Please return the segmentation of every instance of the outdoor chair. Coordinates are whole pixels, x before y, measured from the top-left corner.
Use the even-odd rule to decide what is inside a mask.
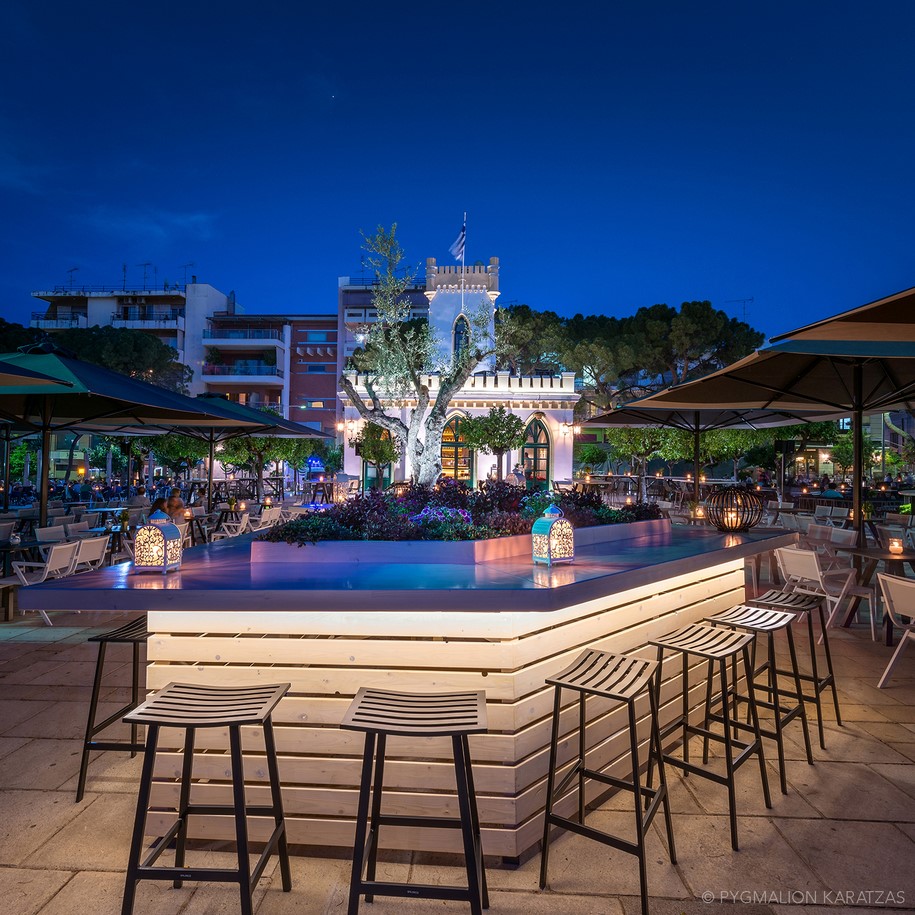
[[[87,521],[75,521],[64,524],[67,538],[72,538],[85,535],[89,530],[89,525]]]
[[[903,578],[878,572],[877,576],[884,602],[884,608],[894,626],[904,632],[891,658],[878,683],[878,688],[884,688],[888,683],[894,668],[908,643],[915,640],[915,580]]]
[[[73,572],[77,573],[97,570],[103,566],[109,546],[109,538],[106,534],[98,537],[85,538],[76,542],[78,547]]]
[[[872,638],[876,641],[876,602],[874,587],[858,585],[855,581],[856,573],[853,568],[828,570],[822,568],[819,555],[811,550],[792,548],[780,548],[775,551],[781,573],[791,591],[818,596],[826,600],[828,611],[826,627],[832,627],[845,600],[854,597],[862,597],[868,600]]]
[[[249,522],[249,529],[252,531],[258,531],[268,529],[281,521],[282,511],[282,507],[265,507],[257,518],[251,518]]]
[[[42,528],[36,528],[34,532],[36,538],[39,542],[38,550],[42,557],[46,558],[49,545],[55,543],[66,541],[66,533],[64,525],[59,525],[49,526]]]
[[[851,556],[836,549],[840,546],[855,546],[857,542],[857,531],[834,527],[829,532],[829,539],[822,544],[823,563],[825,571],[840,568],[846,569],[851,567]]]
[[[831,523],[832,506],[824,504],[820,504],[815,507],[814,516],[813,515],[815,523],[829,526]]]
[[[7,541],[10,537],[15,529],[16,525],[16,521],[2,521],[0,524],[0,541]]]
[[[21,561],[13,561],[12,567],[22,586],[27,587],[54,578],[61,578],[71,574],[76,562],[77,552],[80,544],[77,540],[69,543],[65,542],[50,544],[45,562]],[[49,627],[53,625],[45,610],[39,608],[38,612]]]
[[[234,537],[244,533],[249,529],[249,513],[245,512],[240,514],[239,521],[224,521],[218,530],[213,532],[210,538],[211,542],[223,539]]]

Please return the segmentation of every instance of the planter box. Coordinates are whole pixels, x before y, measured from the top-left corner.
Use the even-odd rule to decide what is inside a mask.
[[[394,564],[444,564],[471,565],[484,562],[532,555],[531,535],[517,535],[489,540],[453,542],[421,541],[324,541],[303,546],[292,544],[255,541],[251,543],[251,562],[265,562],[326,563],[331,562]],[[597,526],[575,530],[575,541],[577,547],[641,536],[669,528],[669,520],[664,519],[634,523]]]

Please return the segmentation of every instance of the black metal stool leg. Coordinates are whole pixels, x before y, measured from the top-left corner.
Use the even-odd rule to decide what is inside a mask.
[[[638,735],[634,701],[630,700],[626,703],[628,712],[630,743],[630,752],[632,768],[632,778],[634,790],[634,806],[636,834],[637,855],[639,870],[640,893],[643,913],[648,913],[648,894],[647,865],[645,841],[645,826],[640,801],[640,769],[638,745]]]
[[[663,757],[663,749],[660,734],[659,714],[656,699],[650,688],[648,692],[651,717],[651,741],[654,747],[654,755],[649,749],[649,770],[650,772],[652,755],[656,756],[658,766],[659,782],[659,791],[664,792],[662,801],[669,847],[670,860],[673,865],[677,863],[674,837],[670,807],[670,797]],[[648,789],[652,788],[649,782]]]
[[[813,700],[816,708],[819,743],[822,749],[826,749],[821,698],[820,680],[818,672],[818,663],[816,645],[816,639],[814,631],[812,611],[806,613],[808,630],[810,657],[813,685]],[[820,616],[822,624],[823,617],[821,612]],[[826,637],[824,627],[824,642]]]
[[[767,635],[768,650],[770,660],[768,665],[769,683],[769,690],[774,711],[774,728],[781,792],[788,795],[785,761],[781,705],[779,692],[778,673],[775,655],[774,633],[770,631]],[[752,668],[755,669],[755,662],[751,659]]]
[[[763,790],[765,805],[770,810],[772,807],[766,767],[763,743],[755,697],[754,675],[748,652],[745,646],[742,652],[747,683],[748,703],[751,711],[753,731],[756,744],[758,760]]]
[[[553,807],[553,793],[555,785],[557,758],[558,737],[560,724],[561,700],[561,687],[555,685],[554,690],[553,717],[552,724],[545,813],[541,855],[540,880],[539,885],[541,890],[546,887],[551,824],[550,817]]]
[[[842,727],[836,683],[832,661],[828,635],[827,626],[822,602],[819,607],[819,616],[823,638],[824,650],[836,716],[836,721],[838,726]]]
[[[472,915],[482,915],[482,895],[479,877],[478,863],[478,850],[476,845],[470,808],[469,788],[466,777],[467,767],[464,744],[460,736],[452,736],[452,742],[463,845],[468,882],[470,907]]]
[[[177,816],[180,824],[176,839],[175,868],[183,868],[185,864],[185,852],[188,823],[188,812],[191,786],[195,732],[195,728],[187,728],[185,732],[185,744],[183,755],[182,775]],[[173,888],[181,888],[184,882],[180,879],[174,879]]]
[[[104,660],[107,646],[105,642],[100,642],[91,697],[84,742],[82,750],[76,797],[77,804],[83,799],[87,775],[91,743],[94,731],[103,673]]]
[[[702,728],[708,728],[712,710],[713,670],[713,665],[710,660],[707,664],[705,707]],[[706,735],[703,739],[703,764],[708,764],[709,758],[709,739]]]
[[[727,660],[723,658],[718,661],[718,672],[720,681],[722,702],[722,720],[724,731],[724,741],[726,772],[726,785],[728,796],[729,817],[732,847],[735,851],[739,849],[737,830],[736,794],[734,777],[735,773],[733,752],[729,687],[727,672]]]
[[[378,734],[375,753],[374,784],[372,795],[371,811],[368,835],[369,839],[366,870],[366,881],[374,881],[376,876],[376,865],[380,825],[384,767],[386,747],[386,734]],[[366,893],[365,900],[369,903],[373,902],[375,896],[371,893]]]
[[[682,704],[683,726],[683,757],[685,762],[689,762],[689,680],[688,657],[685,651],[682,655]],[[688,777],[688,771],[684,769],[684,777]]]
[[[138,642],[133,642],[132,647],[132,685],[131,700],[134,707],[138,706],[140,701],[139,696],[140,646]],[[135,723],[131,723],[131,742],[134,746],[131,747],[131,758],[135,758],[137,753],[136,746],[138,742],[138,725]]]
[[[803,686],[800,676],[800,671],[792,629],[790,625],[786,627],[786,633],[797,699],[802,726],[807,760],[808,764],[813,765],[814,761],[811,745],[809,726],[806,710],[806,705],[803,693]]]
[[[473,830],[479,853],[479,866],[482,903],[484,909],[489,909],[489,900],[485,866],[483,860],[481,830],[469,748],[469,741],[466,735],[462,735],[464,758],[469,796],[471,819]]]
[[[582,691],[579,695],[579,760],[578,783],[578,800],[579,822],[584,824],[585,816],[585,777],[586,733],[585,695]]]
[[[265,721],[263,727],[268,769],[275,826],[280,831],[277,843],[277,852],[281,873],[282,887],[284,892],[290,892],[292,888],[291,872],[286,832],[279,770],[276,752],[276,745],[272,722],[272,718],[268,717]]]
[[[235,813],[235,824],[237,855],[238,860],[241,909],[242,915],[253,915],[253,906],[247,823],[247,818],[243,761],[240,730],[240,726],[230,725],[229,731]]]
[[[159,729],[158,725],[148,725],[142,772],[138,792],[137,808],[126,873],[124,896],[122,902],[121,915],[132,915],[135,897],[139,866],[149,802]]]
[[[376,736],[374,732],[366,732],[357,816],[351,880],[348,907],[348,915],[358,915],[360,893],[361,889],[366,839],[368,827],[369,799],[371,790]]]

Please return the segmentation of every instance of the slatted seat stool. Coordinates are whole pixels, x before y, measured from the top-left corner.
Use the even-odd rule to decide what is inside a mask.
[[[172,880],[175,888],[180,888],[184,880],[239,883],[242,915],[253,915],[252,893],[272,853],[278,854],[284,892],[291,891],[291,878],[272,719],[273,709],[290,688],[290,684],[224,687],[171,683],[125,717],[125,721],[147,726],[147,736],[135,821],[127,869],[122,915],[132,915],[137,882],[141,880]],[[184,729],[186,733],[177,819],[164,835],[157,839],[145,860],[140,861],[160,727]],[[228,728],[233,788],[233,803],[228,805],[199,805],[190,803],[194,740],[196,728]],[[219,816],[229,813],[234,816],[237,848],[238,869],[185,866],[185,850],[189,815]],[[246,805],[241,738],[242,726],[262,726],[272,801],[270,806]],[[274,818],[274,829],[253,869],[250,868],[247,815]],[[174,867],[152,866],[173,839],[175,843]]]
[[[371,903],[375,894],[398,897],[469,901],[473,915],[478,915],[489,906],[480,829],[468,742],[468,734],[483,733],[488,729],[484,691],[419,694],[367,688],[358,691],[341,723],[340,728],[365,732],[364,754],[356,826],[348,915],[357,915],[361,894]],[[389,735],[434,737],[449,736],[452,743],[460,818],[382,814],[381,810],[386,740]],[[376,881],[375,877],[380,828],[387,826],[461,828],[468,887],[409,884]],[[369,820],[369,794],[373,803]]]
[[[130,750],[131,759],[145,746],[138,740],[138,728],[136,724],[131,725],[131,742],[95,741],[94,737],[139,705],[140,646],[149,639],[145,615],[114,630],[91,637],[87,641],[97,643],[99,647],[85,735],[83,744],[76,796],[77,803],[83,799],[85,789],[90,752],[97,750]],[[131,701],[100,723],[95,722],[103,676],[107,645],[118,643],[132,645],[132,668]]]
[[[682,713],[661,729],[661,739],[681,728],[683,760],[667,752],[663,756],[664,761],[684,771],[685,775],[694,774],[727,787],[732,848],[738,850],[735,774],[739,767],[755,754],[758,760],[766,808],[772,808],[761,734],[753,686],[753,669],[748,649],[756,637],[753,633],[712,627],[707,625],[691,624],[683,629],[649,642],[657,647],[656,702],[660,709],[663,654],[665,650],[680,653],[682,660]],[[720,688],[720,715],[714,712],[714,700],[707,694],[702,725],[690,724],[689,663],[691,657],[705,661],[712,672],[717,666]],[[725,753],[725,775],[692,763],[689,758],[689,742],[692,736],[700,736],[723,744]],[[737,658],[742,659],[747,684],[746,697],[751,725],[751,736],[744,742],[734,735],[734,719],[730,711],[731,701],[737,693]],[[728,662],[733,661],[734,682],[728,682]],[[714,722],[723,725],[723,734],[712,731],[709,725]],[[735,758],[735,749],[740,752]],[[649,785],[651,779],[649,764]]]
[[[788,794],[784,751],[783,728],[796,718],[800,716],[808,764],[814,764],[799,668],[791,625],[797,618],[796,613],[739,605],[706,619],[706,623],[755,633],[757,638],[750,656],[754,671],[754,687],[768,695],[766,699],[756,699],[756,705],[774,712],[773,729],[760,728],[762,734],[776,743],[782,794]],[[779,684],[779,670],[776,658],[775,634],[778,630],[786,633],[791,667],[789,673],[794,689],[787,689]],[[762,636],[766,638],[766,656],[761,664],[757,664],[756,649]],[[761,682],[759,676],[767,674],[767,682]],[[748,728],[743,723],[738,728]]]
[[[825,736],[821,700],[821,693],[827,689],[831,689],[837,725],[842,726],[836,683],[829,643],[829,638],[824,608],[825,598],[816,595],[793,591],[772,589],[757,597],[749,600],[747,604],[804,615],[807,621],[807,625],[810,659],[810,673],[800,672],[801,682],[812,685],[812,692],[803,694],[805,701],[814,704],[816,709],[819,744],[825,750]],[[826,676],[820,676],[817,652],[817,642],[814,631],[813,614],[818,613],[826,667]],[[781,675],[787,671],[779,671]]]
[[[658,662],[593,650],[586,650],[568,668],[545,681],[555,687],[540,877],[540,889],[546,888],[551,826],[558,826],[638,857],[642,913],[648,912],[647,867],[645,841],[646,832],[659,808],[663,805],[671,862],[676,865],[676,854],[658,723],[656,700],[651,684]],[[588,696],[601,697],[626,704],[632,779],[621,779],[586,766],[586,700]],[[585,778],[632,793],[636,840],[632,841],[608,834],[585,825]],[[561,693],[565,688],[579,693],[579,757],[556,787],[561,708]],[[647,695],[650,713],[648,751],[648,759],[657,763],[659,770],[659,788],[642,786],[635,702]],[[563,796],[577,775],[578,821],[553,812],[556,800]]]

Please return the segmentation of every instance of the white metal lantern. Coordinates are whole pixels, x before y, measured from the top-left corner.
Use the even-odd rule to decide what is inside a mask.
[[[542,516],[535,521],[532,530],[532,555],[534,563],[538,563],[550,565],[562,562],[572,562],[574,558],[574,530],[571,523],[563,518],[561,509],[555,505],[551,505],[544,512]]]
[[[182,536],[178,528],[164,512],[156,511],[150,515],[149,523],[137,528],[134,543],[134,571],[155,571],[164,573],[180,568],[182,555]]]

